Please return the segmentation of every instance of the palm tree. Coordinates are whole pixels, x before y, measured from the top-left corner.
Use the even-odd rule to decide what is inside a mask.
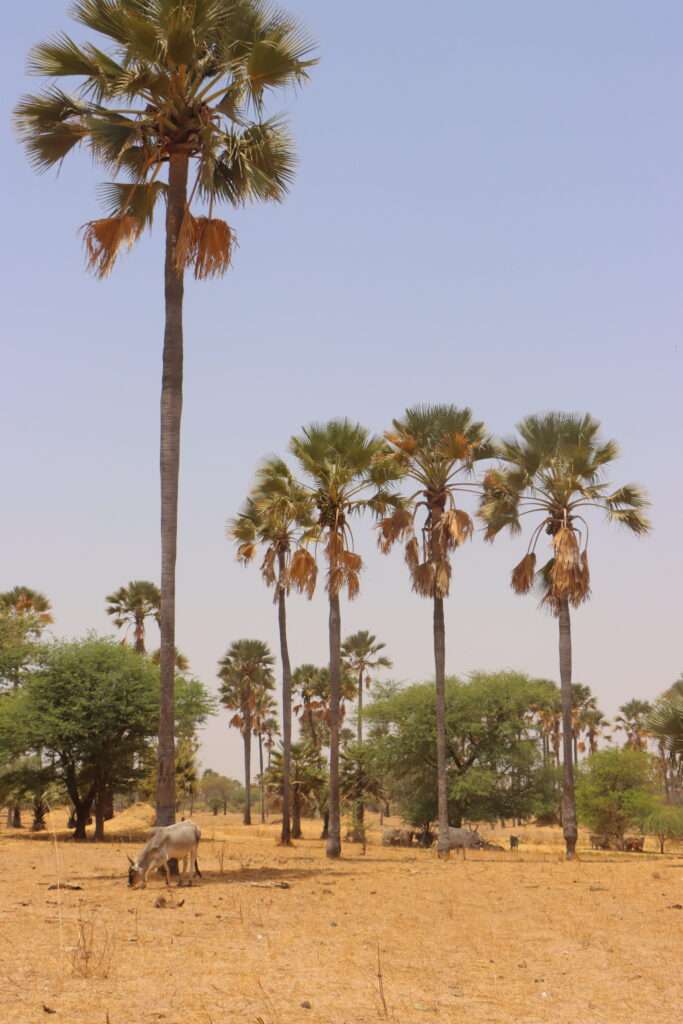
[[[410,481],[417,484],[417,489],[408,499],[409,507],[400,509],[382,521],[379,537],[380,549],[386,554],[397,540],[405,544],[405,558],[410,571],[413,591],[433,601],[433,634],[435,669],[437,748],[437,782],[439,833],[437,848],[440,856],[448,856],[448,807],[445,687],[445,641],[444,600],[450,593],[451,553],[473,535],[472,518],[455,502],[460,494],[477,490],[471,476],[476,462],[493,456],[493,448],[483,423],[475,421],[469,408],[460,409],[450,405],[415,406],[407,410],[402,420],[393,420],[393,429],[385,435]],[[422,524],[417,527],[418,515]]]
[[[262,690],[257,694],[252,719],[253,734],[257,737],[259,756],[260,815],[262,824],[266,822],[265,797],[265,784],[263,751],[265,736],[270,735],[272,744],[272,733],[277,730],[277,706],[275,700],[267,690]]]
[[[330,749],[329,826],[326,850],[328,857],[339,857],[341,850],[339,774],[339,740],[342,681],[340,594],[345,586],[349,600],[359,593],[359,574],[362,568],[362,559],[354,550],[350,520],[367,510],[379,516],[397,501],[389,486],[399,476],[395,462],[386,458],[386,447],[382,439],[371,435],[363,426],[344,420],[332,420],[326,424],[314,424],[303,430],[301,436],[292,438],[290,448],[308,479],[317,510],[316,522],[319,540],[323,545],[328,570],[326,587],[329,599]]]
[[[251,825],[251,739],[256,711],[264,692],[272,690],[274,686],[273,666],[275,661],[266,643],[258,640],[244,639],[233,642],[219,664],[218,675],[221,681],[219,699],[226,709],[234,712],[229,724],[241,731],[244,747],[245,792],[244,825]]]
[[[388,669],[392,667],[392,663],[390,659],[380,653],[387,646],[377,641],[377,638],[366,630],[361,630],[346,638],[342,646],[342,659],[349,672],[353,674],[357,681],[357,742],[362,745],[363,739],[362,723],[363,705],[363,689],[369,687],[372,681],[369,673],[384,668]]]
[[[486,539],[491,540],[507,526],[514,535],[522,532],[521,517],[531,515],[537,520],[530,536],[526,554],[512,572],[511,584],[515,593],[527,594],[537,579],[541,586],[542,602],[558,619],[563,733],[563,781],[562,817],[567,859],[574,858],[577,837],[572,740],[572,661],[570,607],[578,607],[589,598],[588,527],[585,516],[596,508],[606,514],[608,521],[622,524],[638,536],[647,532],[650,526],[643,512],[648,502],[639,488],[631,484],[613,490],[603,474],[618,455],[617,443],[599,439],[600,424],[590,416],[551,413],[526,418],[518,426],[519,436],[502,442],[499,452],[504,465],[486,474],[480,512],[486,524]],[[536,548],[543,534],[551,538],[552,556],[539,571],[536,567]]]
[[[159,589],[154,583],[143,580],[135,580],[107,596],[107,614],[111,616],[117,628],[134,629],[134,651],[145,655],[145,623],[148,618],[153,618],[159,625],[161,596]]]
[[[584,748],[580,737],[586,723],[585,718],[587,714],[597,711],[597,699],[592,693],[589,686],[581,683],[573,683],[571,688],[572,692],[572,740],[574,767],[578,765],[579,750]]]
[[[606,734],[606,730],[610,729],[610,723],[604,715],[598,708],[585,710],[582,715],[581,721],[588,743],[588,750],[591,755],[597,752],[598,746],[598,739]],[[609,741],[611,735],[605,735]]]
[[[651,703],[647,701],[638,699],[633,699],[618,708],[620,713],[615,717],[615,725],[626,733],[626,747],[636,750],[644,750],[646,746],[646,738],[648,734],[648,720],[653,710]]]
[[[294,711],[300,721],[300,727],[306,738],[316,749],[320,749],[323,740],[319,734],[318,723],[325,718],[329,710],[329,672],[326,677],[324,670],[310,663],[295,668],[292,678],[292,695],[301,702],[294,706]]]
[[[52,624],[53,620],[51,612],[52,607],[48,598],[41,592],[25,586],[19,585],[8,591],[0,592],[0,613],[21,620],[26,634],[35,638],[39,637],[46,626]]]
[[[258,471],[254,487],[239,515],[228,524],[228,535],[237,545],[237,558],[246,565],[252,562],[259,547],[264,551],[261,573],[267,586],[272,586],[277,607],[282,671],[282,701],[284,790],[281,835],[281,844],[288,845],[290,841],[290,812],[289,771],[292,736],[291,679],[291,666],[288,646],[286,601],[292,581],[311,598],[315,589],[317,570],[315,560],[302,545],[313,525],[313,506],[309,495],[295,480],[286,464],[281,459],[273,458],[264,462]]]
[[[341,754],[341,780],[340,785],[342,797],[352,806],[353,820],[353,840],[362,843],[365,852],[366,838],[364,816],[365,803],[370,798],[382,803],[386,799],[375,751],[370,747],[357,743],[348,746]]]
[[[307,742],[300,742],[292,745],[291,753],[290,782],[292,801],[292,838],[297,839],[302,838],[301,817],[306,804],[320,807],[326,784],[326,775],[324,763],[319,750]],[[284,751],[274,751],[272,758],[272,762],[267,774],[267,785],[269,790],[276,793],[282,797],[284,782]]]
[[[15,109],[16,124],[32,165],[40,171],[59,166],[69,152],[83,145],[114,180],[100,188],[108,216],[88,222],[82,230],[88,266],[101,279],[110,273],[121,249],[132,246],[152,222],[158,199],[165,200],[165,321],[161,399],[160,460],[161,478],[161,696],[158,754],[157,825],[168,825],[175,819],[173,707],[174,698],[175,576],[183,368],[183,308],[185,271],[192,266],[197,280],[222,275],[230,266],[235,240],[231,226],[214,216],[214,203],[224,201],[237,208],[249,201],[282,201],[294,176],[294,155],[287,127],[280,117],[265,118],[264,99],[272,90],[303,82],[311,65],[312,44],[293,19],[259,0],[73,0],[74,20],[105,38],[108,49],[75,42],[64,33],[33,49],[29,58],[30,73],[51,78],[75,77],[81,80],[77,93],[71,96],[54,84],[37,95],[24,96]],[[208,204],[208,215],[197,215],[196,200]]]

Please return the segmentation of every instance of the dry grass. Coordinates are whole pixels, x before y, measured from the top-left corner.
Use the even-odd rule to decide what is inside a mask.
[[[201,885],[175,893],[165,909],[154,906],[165,885],[153,880],[143,892],[126,888],[127,839],[139,842],[152,819],[149,809],[137,807],[116,818],[109,842],[78,845],[63,839],[64,816],[54,813],[59,842],[0,831],[0,980],[4,994],[2,1024],[31,1024],[48,1019],[44,1006],[56,1010],[56,1024],[257,1024],[369,1024],[373,1022],[462,1024],[582,1024],[679,1024],[683,985],[678,967],[683,951],[683,887],[682,855],[590,853],[583,842],[579,862],[565,864],[558,830],[523,828],[520,853],[473,852],[441,864],[432,852],[381,848],[377,823],[370,822],[368,855],[348,845],[340,862],[325,861],[317,822],[306,823],[306,837],[289,850],[276,847],[277,826],[242,828],[236,816],[195,815],[204,835],[200,849]],[[47,891],[57,876],[84,889]],[[267,887],[268,882],[288,882],[289,888]]]

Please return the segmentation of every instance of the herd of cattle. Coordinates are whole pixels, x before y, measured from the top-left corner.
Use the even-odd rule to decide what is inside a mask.
[[[166,885],[170,883],[169,860],[182,861],[182,872],[185,883],[190,884],[195,875],[201,877],[197,860],[197,850],[201,835],[200,829],[191,821],[182,821],[171,826],[154,828],[152,835],[134,862],[129,856],[129,886],[144,888],[151,870],[162,870],[166,877]],[[436,841],[436,834],[427,826],[418,831],[401,828],[384,828],[382,838],[382,845],[386,847],[409,847],[415,845],[428,850]],[[448,850],[489,850],[502,851],[504,847],[484,839],[476,829],[449,827]],[[618,848],[624,851],[642,852],[644,848],[644,837],[625,837]],[[590,838],[591,848],[595,850],[611,849],[610,837],[591,833]],[[517,850],[520,841],[519,836],[509,835],[510,850]]]

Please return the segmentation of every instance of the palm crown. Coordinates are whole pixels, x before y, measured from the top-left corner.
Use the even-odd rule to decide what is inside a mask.
[[[381,438],[373,436],[362,426],[343,419],[323,424],[314,424],[303,430],[302,435],[291,439],[290,449],[311,481],[310,492],[317,512],[316,519],[317,536],[324,542],[328,567],[327,588],[329,593],[338,594],[345,586],[350,599],[359,592],[359,574],[362,568],[362,559],[353,549],[353,537],[350,520],[367,509],[379,516],[390,507],[395,507],[398,501],[392,485],[402,474],[396,461],[389,458],[385,443]]]
[[[174,251],[178,270],[191,265],[199,278],[224,272],[230,262],[234,234],[227,224],[212,217],[215,200],[238,206],[249,200],[282,200],[292,179],[295,161],[290,137],[282,117],[264,117],[264,96],[275,88],[303,82],[312,63],[312,43],[293,20],[260,0],[76,0],[71,10],[76,21],[106,38],[110,48],[106,51],[91,43],[78,44],[64,33],[32,49],[28,64],[29,73],[53,78],[76,77],[82,80],[75,96],[54,85],[22,99],[15,110],[17,126],[34,166],[41,171],[60,164],[71,151],[84,144],[115,180],[101,186],[101,198],[109,216],[89,222],[83,230],[89,266],[101,277],[110,273],[121,247],[133,244],[153,219],[155,207],[169,187],[158,176],[173,155],[183,154],[194,166],[194,179]],[[190,211],[195,195],[209,204],[208,216],[198,218]]]
[[[522,532],[521,516],[531,515],[539,518],[532,531],[525,556],[512,572],[512,587],[518,593],[528,593],[536,577],[536,548],[543,533],[551,537],[552,555],[539,572],[544,601],[556,615],[564,598],[575,608],[588,598],[590,591],[588,559],[588,524],[584,515],[594,509],[602,510],[610,521],[622,524],[639,536],[650,529],[644,510],[649,503],[641,489],[631,484],[614,489],[604,478],[605,469],[619,456],[615,441],[602,441],[599,436],[600,424],[589,415],[581,416],[551,412],[543,416],[529,416],[518,425],[519,438],[504,440],[498,449],[503,466],[490,471],[485,478],[480,514],[486,525],[486,540],[492,540],[506,526],[514,535]]]
[[[387,432],[386,437],[405,475],[419,486],[404,505],[380,523],[379,546],[385,554],[397,540],[405,543],[405,558],[410,570],[414,590],[422,596],[443,598],[449,594],[451,576],[450,553],[473,535],[472,519],[457,503],[458,492],[476,491],[477,485],[470,479],[475,462],[493,456],[493,447],[483,423],[475,421],[469,408],[460,409],[452,405],[416,406],[407,410],[402,420],[393,420],[393,431]],[[422,511],[424,515],[418,542],[415,520]]]
[[[29,625],[29,633],[40,634],[44,627],[52,623],[51,604],[48,598],[42,593],[26,586],[17,586],[10,590],[0,593],[0,612],[7,615],[19,617]]]
[[[160,590],[153,582],[142,580],[135,580],[124,586],[120,587],[117,591],[107,596],[107,614],[111,616],[117,628],[133,626],[135,634],[135,645],[137,650],[141,652],[145,651],[144,638],[145,629],[144,624],[146,619],[152,617],[158,624],[160,619]]]
[[[228,534],[237,545],[237,558],[246,565],[254,559],[259,545],[265,550],[261,571],[265,584],[274,587],[274,601],[281,590],[288,594],[292,581],[311,598],[316,585],[317,569],[314,559],[303,545],[314,533],[313,504],[309,493],[295,479],[286,464],[279,457],[264,461],[258,471],[255,484],[240,513],[228,523]]]
[[[376,637],[367,630],[361,630],[346,638],[342,645],[342,658],[349,671],[354,673],[366,687],[370,685],[371,680],[368,674],[371,671],[383,668],[391,668],[393,664],[390,659],[380,653],[387,647],[384,643],[378,642]]]
[[[227,708],[236,712],[230,724],[237,727],[242,731],[250,731],[258,708],[264,702],[264,694],[273,689],[274,683],[273,671],[274,659],[266,643],[258,640],[243,639],[234,642],[219,663],[218,675],[221,681],[220,692],[221,703]]]

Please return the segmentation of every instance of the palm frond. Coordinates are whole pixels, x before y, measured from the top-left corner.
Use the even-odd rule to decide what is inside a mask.
[[[129,215],[90,221],[82,227],[82,232],[86,253],[87,267],[101,280],[111,272],[121,248],[126,246],[130,249],[141,234],[142,225],[136,218]]]

